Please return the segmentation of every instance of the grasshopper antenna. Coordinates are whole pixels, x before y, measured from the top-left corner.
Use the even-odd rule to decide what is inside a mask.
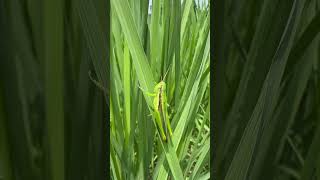
[[[170,66],[169,66],[162,80],[165,80],[167,73],[169,72]]]

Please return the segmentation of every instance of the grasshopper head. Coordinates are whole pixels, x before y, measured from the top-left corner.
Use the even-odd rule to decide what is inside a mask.
[[[156,86],[155,85],[154,92],[158,92],[162,87],[163,92],[165,90],[166,86],[166,85],[164,81],[160,81]]]

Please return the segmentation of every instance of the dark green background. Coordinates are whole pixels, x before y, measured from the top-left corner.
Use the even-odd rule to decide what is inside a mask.
[[[105,179],[108,175],[109,157],[108,150],[108,105],[107,92],[100,89],[94,84],[89,75],[103,86],[108,88],[108,73],[109,3],[103,0],[92,1],[86,0],[53,0],[2,0],[0,4],[1,24],[0,33],[1,39],[0,60],[0,176],[7,179],[28,180],[39,180],[50,179],[54,180],[73,179],[77,180],[84,179]]]
[[[242,0],[237,1],[227,0],[225,1],[213,1],[213,37],[213,61],[214,65],[213,74],[213,105],[214,109],[213,116],[213,147],[211,151],[213,155],[213,178],[231,180],[242,180],[253,179],[262,180],[279,179],[283,180],[300,179],[307,180],[320,179],[320,86],[319,70],[320,56],[319,36],[320,26],[320,0],[270,0],[260,1],[250,0],[246,1]]]

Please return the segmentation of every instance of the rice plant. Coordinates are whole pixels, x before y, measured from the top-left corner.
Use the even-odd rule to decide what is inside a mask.
[[[217,13],[214,17],[216,22],[214,32],[216,45],[214,55],[216,64],[215,69],[215,109],[214,113],[216,120],[214,124],[215,140],[214,163],[214,175],[215,179],[238,180],[257,179],[261,180],[279,179],[283,180],[300,179],[320,179],[320,152],[319,148],[320,120],[319,62],[320,58],[319,34],[320,30],[320,0],[303,0],[233,1],[229,0],[222,2],[215,2],[214,9]]]
[[[149,10],[149,0],[111,0],[111,32],[110,39],[111,43],[110,54],[111,59],[110,66],[111,71],[110,92],[110,168],[112,179],[210,179],[209,169],[210,129],[209,125],[210,119],[210,85],[209,81],[210,69],[210,27],[209,23],[210,19],[209,6],[200,6],[193,0],[178,1],[174,0],[153,0]],[[167,141],[163,141],[159,133],[159,127],[155,120],[153,113],[156,109],[153,105],[153,97],[149,94],[154,92],[154,86],[162,80],[166,83],[167,110],[173,133],[172,137],[167,133]]]

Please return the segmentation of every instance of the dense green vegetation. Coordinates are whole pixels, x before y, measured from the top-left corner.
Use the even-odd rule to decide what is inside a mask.
[[[209,53],[210,47],[210,22],[209,6],[201,8],[197,7],[194,0],[184,0],[182,4],[175,0],[153,1],[151,15],[148,14],[148,0],[111,0],[111,26],[112,30],[110,51],[111,61],[110,106],[111,120],[110,143],[111,179],[157,179],[162,180],[170,177],[174,179],[210,179],[209,167],[210,131],[209,125],[210,115],[210,94],[209,71],[210,59]],[[168,99],[170,120],[173,130],[172,143],[165,143],[161,141],[152,116],[152,97],[148,96],[146,92],[153,92],[153,88],[161,79],[168,70],[165,80],[167,87],[166,92]]]
[[[245,1],[241,0],[235,1],[228,0],[214,3],[215,17],[214,34],[216,46],[214,47],[215,67],[214,96],[215,120],[213,129],[215,142],[213,175],[216,179],[237,180],[257,179],[262,180],[279,179],[284,180],[295,179],[308,180],[320,178],[320,80],[319,72],[320,54],[319,38],[320,24],[320,0],[279,0],[257,1],[253,0]]]

